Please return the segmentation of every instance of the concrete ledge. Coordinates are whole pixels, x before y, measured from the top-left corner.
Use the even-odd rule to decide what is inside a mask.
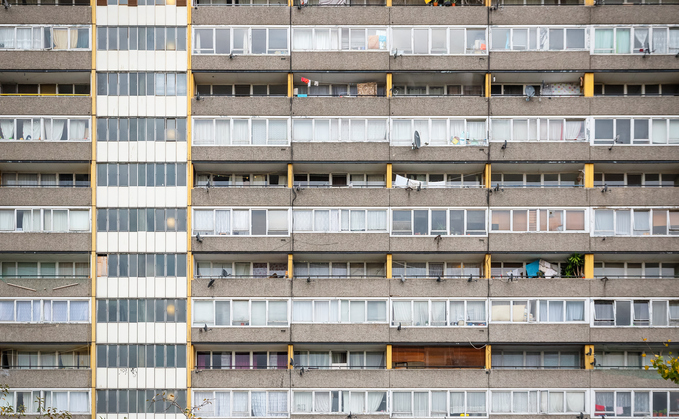
[[[207,369],[203,370],[195,370],[191,372],[192,386],[197,392],[201,388],[286,388],[290,386],[290,370],[284,369],[280,370],[266,369],[244,370],[240,369],[222,370],[216,370]]]
[[[365,115],[374,116],[387,116],[389,108],[389,99],[385,97],[310,97],[304,98],[294,97],[292,100],[292,116],[361,116]]]
[[[389,280],[390,289],[388,294],[392,297],[419,298],[443,297],[458,298],[479,297],[486,298],[488,294],[488,284],[487,280],[481,279],[475,282],[467,283],[467,278],[447,278],[442,282],[437,282],[437,278],[407,278],[406,282],[401,282],[400,277]],[[397,260],[396,255],[393,259]]]
[[[490,232],[490,252],[505,252],[511,249],[520,249],[521,251],[548,252],[565,252],[570,253],[574,252],[585,253],[589,248],[589,241],[590,237],[589,233],[506,233]]]
[[[595,9],[581,6],[549,6],[545,5],[537,6],[520,6],[506,6],[499,10],[491,11],[490,15],[491,25],[586,25],[590,23],[590,10]]]
[[[641,5],[636,5],[626,4],[622,6],[617,5],[611,6],[589,8],[591,11],[591,24],[673,24],[679,21],[679,6],[675,5],[651,5],[647,4]]]
[[[488,71],[488,54],[471,54],[462,56],[438,56],[416,55],[408,56],[404,55],[396,58],[389,56],[389,68],[396,71],[403,70],[431,70],[440,71],[441,69],[450,70],[483,71]]]
[[[384,188],[306,188],[297,193],[297,197],[295,201],[295,207],[313,206],[318,207],[388,207],[390,204],[390,190]],[[394,205],[392,201],[391,205]]]
[[[435,207],[448,206],[474,207],[476,206],[485,207],[487,204],[487,190],[483,188],[429,188],[418,191],[410,191],[403,188],[397,188],[393,189],[389,189],[389,202],[392,207],[425,206],[431,206]]]
[[[54,24],[58,25],[77,24],[87,25],[91,24],[92,18],[92,8],[88,5],[80,6],[61,6],[39,5],[32,6],[28,5],[14,6],[4,11],[3,16],[3,24]]]
[[[197,253],[206,252],[256,252],[260,253],[265,252],[287,252],[291,251],[291,238],[288,236],[247,237],[241,236],[211,236],[203,238],[203,242],[199,243],[193,236],[191,247],[192,251]]]
[[[633,297],[650,298],[648,297],[665,298],[676,294],[676,279],[669,279],[647,278],[643,279],[621,278],[610,278],[606,282],[596,279],[590,281],[590,296],[594,298],[599,297],[622,297],[626,298]],[[597,258],[605,259],[605,256],[595,255],[595,262]]]
[[[292,7],[290,17],[292,25],[364,25],[373,26],[388,25],[390,12],[389,8],[382,6],[337,7],[317,7],[311,6],[299,9]]]
[[[9,161],[79,161],[90,162],[92,157],[92,142],[57,142],[23,141],[6,142],[2,141],[0,145],[3,151],[0,155],[0,160]]]
[[[10,110],[12,115],[48,116],[53,115],[86,116],[91,115],[92,103],[92,98],[88,96],[59,97],[57,96],[6,96],[1,99],[3,109]]]
[[[5,277],[0,283],[0,297],[29,298],[37,298],[41,297],[48,298],[77,297],[90,297],[92,294],[91,278],[17,278]],[[35,290],[31,291],[9,285],[12,284]],[[55,289],[55,288],[76,284],[67,288]]]
[[[259,343],[263,342],[272,344],[275,343],[286,343],[290,341],[290,329],[285,325],[280,327],[269,327],[263,328],[259,327],[213,327],[208,332],[204,332],[201,328],[192,327],[191,332],[192,341],[198,343]]]
[[[669,381],[665,380],[654,370],[647,371],[640,369],[636,370],[628,369],[599,369],[591,371],[591,388],[667,388],[678,387],[674,385]]]
[[[92,64],[91,51],[4,51],[0,53],[0,69],[9,69],[52,70],[84,70],[84,72],[89,73]],[[63,98],[68,100],[68,97]]]
[[[490,56],[490,66],[491,71],[507,70],[534,70],[535,63],[540,63],[541,70],[586,70],[590,68],[590,51],[536,51],[491,51]],[[623,67],[610,66],[601,68],[627,68],[627,64]],[[630,58],[626,56],[622,58]]]
[[[386,369],[378,370],[333,370],[305,369],[304,375],[300,375],[298,370],[292,370],[291,379],[293,388],[327,388],[331,382],[333,387],[339,389],[348,388],[388,388],[390,383],[390,374]]]
[[[208,288],[209,278],[195,278],[191,281],[192,297],[210,297],[214,298],[225,297],[281,297],[286,299],[290,297],[291,280],[284,278],[216,278],[212,287]]]
[[[302,142],[294,142],[293,145],[294,150],[293,161],[298,162],[310,161],[333,162],[348,161],[346,162],[365,161],[372,161],[387,162],[389,159],[389,142],[383,142],[356,143],[340,142],[316,143]]]
[[[89,252],[93,249],[92,242],[92,236],[90,232],[76,233],[38,233],[19,232],[15,233],[4,233],[0,234],[0,251],[20,252],[27,251],[62,252]]]
[[[192,205],[197,206],[229,206],[234,204],[252,206],[289,206],[291,201],[292,194],[291,189],[285,188],[263,187],[246,187],[242,188],[234,187],[211,187],[208,193],[205,188],[199,187],[194,187],[191,194]]]
[[[92,189],[88,187],[69,188],[67,187],[51,188],[45,187],[2,187],[0,190],[0,201],[2,205],[11,206],[33,206],[37,205],[46,206],[91,206]]]
[[[605,161],[619,161],[623,160],[632,161],[672,161],[679,160],[679,146],[630,146],[618,145],[614,146],[609,150],[610,145],[598,145],[591,147],[590,153],[592,162]]]
[[[390,99],[391,116],[425,116],[427,117],[436,116],[436,110],[443,114],[453,113],[462,114],[469,116],[481,116],[485,118],[488,113],[488,99],[484,97],[439,97],[395,96]]]
[[[532,342],[536,343],[563,342],[590,342],[590,324],[505,324],[491,323],[489,327],[489,342]]]
[[[76,389],[85,388],[91,388],[92,371],[88,368],[80,369],[39,369],[31,370],[7,369],[2,372],[6,374],[2,382],[10,388],[72,388]]]
[[[294,245],[294,250],[302,252],[354,252],[358,251],[365,252],[382,252],[386,254],[389,250],[389,233],[293,233]]]
[[[554,115],[558,116],[569,115],[576,111],[578,115],[590,115],[591,98],[579,97],[534,97],[530,101],[526,101],[525,96],[517,97],[508,96],[504,97],[499,97],[491,97],[490,102],[491,115],[496,117],[499,116],[550,116]]]
[[[679,338],[679,330],[675,328],[627,327],[606,327],[592,326],[590,333],[590,342],[636,342],[641,346],[645,338],[649,342],[666,342],[668,339],[675,340]]]
[[[636,69],[641,70],[660,70],[679,69],[679,61],[672,55],[650,55],[644,58],[642,54],[637,54],[633,55],[591,55],[591,64],[590,68],[593,70],[605,70],[615,68],[624,68],[628,70]]]
[[[471,389],[474,388],[486,388],[488,385],[488,377],[483,368],[479,369],[394,369],[389,371],[390,388],[441,388],[462,387]]]
[[[15,343],[19,344],[34,343],[66,342],[71,343],[82,343],[84,347],[92,341],[91,336],[92,326],[88,323],[82,324],[0,324],[0,334],[4,343]]]
[[[233,59],[226,55],[210,55],[192,54],[192,68],[194,71],[205,70],[256,70],[279,71],[289,71],[291,62],[290,55],[235,55]],[[224,9],[230,9],[241,10],[250,8],[228,7]],[[262,9],[267,11],[271,8],[267,7]],[[261,8],[251,8],[254,9],[259,9]]]
[[[539,203],[540,206],[570,207],[589,206],[589,196],[585,188],[580,188],[573,187],[571,188],[504,188],[504,190],[494,191],[490,194],[490,207],[509,207],[516,206],[520,207]]]
[[[458,253],[462,250],[465,252],[484,252],[488,249],[486,245],[488,238],[484,236],[442,236],[440,242],[435,241],[433,236],[416,237],[404,236],[392,236],[390,239],[390,250],[394,252],[412,252],[414,248],[419,252],[432,252],[436,251]]]
[[[672,237],[660,236],[661,237],[647,236],[641,236],[637,237],[604,237],[590,237],[590,250],[594,252],[630,252],[635,253],[641,250],[645,252],[656,252],[661,253],[674,251],[675,252],[679,251],[679,241],[676,236]]]
[[[315,342],[319,343],[330,342],[334,343],[339,342],[347,343],[351,342],[370,343],[383,343],[389,341],[389,326],[386,324],[296,324],[292,326],[291,338],[292,342],[307,343]]]
[[[405,162],[409,163],[416,162],[434,162],[447,161],[464,162],[468,161],[479,162],[487,162],[488,146],[443,146],[439,147],[433,146],[425,146],[414,151],[411,146],[392,146],[390,149],[390,160],[394,162]]]
[[[601,193],[601,187],[596,187],[587,190],[589,205],[594,206],[620,206],[629,205],[635,203],[643,203],[643,205],[652,206],[675,205],[679,200],[679,188],[641,188],[637,187],[621,188],[609,188],[609,192]]]
[[[490,142],[490,158],[492,162],[531,161],[544,161],[553,162],[576,161],[588,161],[590,157],[590,146],[589,142],[582,141],[580,142],[512,142],[508,144],[506,149],[502,151],[503,142]],[[608,146],[604,150],[608,152]]]
[[[494,388],[542,388],[546,387],[557,388],[590,388],[590,371],[586,370],[571,370],[529,369],[517,370],[491,369],[489,380],[489,387]]]
[[[399,6],[395,4],[390,11],[391,25],[449,25],[453,22],[464,22],[465,25],[487,25],[487,10],[481,6],[457,7],[439,7],[435,8],[429,7],[419,7]],[[413,13],[414,9],[417,12]]]
[[[444,343],[448,344],[457,343],[462,343],[467,346],[469,342],[476,343],[488,342],[488,327],[403,327],[400,331],[395,327],[389,328],[390,342],[397,343],[411,343],[419,345],[429,343]]]
[[[582,297],[586,298],[590,296],[590,284],[594,281],[577,278],[520,278],[510,282],[506,282],[502,280],[493,280],[490,287],[490,297],[510,297],[533,298],[556,297]]]
[[[335,70],[339,71],[346,70],[358,71],[367,70],[389,70],[389,51],[365,51],[349,52],[345,51],[337,52],[292,52],[292,71],[309,70]]]
[[[313,278],[310,283],[303,277],[298,277],[293,280],[292,287],[292,294],[296,297],[336,297],[340,298],[345,297],[382,297],[386,298],[390,296],[389,285],[390,281],[385,278],[349,278],[345,279],[329,278]],[[298,258],[304,259],[303,255]]]
[[[284,161],[290,161],[291,157],[291,150],[290,146],[248,146],[244,147],[234,146],[194,146],[192,149],[192,159],[194,162],[199,161]]]
[[[246,22],[252,25],[290,25],[290,8],[285,6],[255,7],[209,6],[200,6],[194,8],[191,14],[192,25],[239,25]]]
[[[679,106],[679,99],[675,97],[595,97],[589,98],[591,106],[587,108],[590,115],[671,115],[676,114],[676,110]],[[634,101],[634,106],[630,106],[630,101]],[[562,114],[568,114],[567,110]]]
[[[286,97],[238,97],[216,96],[201,96],[200,102],[192,97],[192,114],[209,116],[216,115],[243,116],[257,115],[258,116],[290,116],[290,99]]]

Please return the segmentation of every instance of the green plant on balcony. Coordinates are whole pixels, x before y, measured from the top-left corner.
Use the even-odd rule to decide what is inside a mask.
[[[566,264],[562,269],[562,277],[573,278],[580,278],[584,277],[584,266],[585,264],[583,255],[578,253],[572,253],[568,258]]]

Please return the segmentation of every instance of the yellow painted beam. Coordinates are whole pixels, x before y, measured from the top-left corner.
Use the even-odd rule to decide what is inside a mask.
[[[585,1],[584,5],[587,6],[594,6],[594,0],[585,0]]]
[[[486,72],[485,77],[485,83],[484,90],[485,97],[491,97],[491,74]],[[487,0],[488,5],[490,8],[490,1],[492,0]]]
[[[490,279],[491,277],[491,256],[490,254],[486,254],[484,258],[483,274],[485,279]]]
[[[392,179],[393,175],[392,168],[392,163],[388,163],[387,165],[386,178],[386,188],[391,189],[392,187]]]
[[[594,255],[592,254],[585,254],[584,256],[584,260],[585,264],[584,267],[584,271],[585,279],[593,279],[594,275],[593,270],[594,272]]]
[[[386,267],[386,275],[387,279],[391,279],[392,277],[392,270],[393,258],[392,254],[387,254]]]
[[[386,348],[386,368],[388,369],[392,369],[392,345],[387,345]]]
[[[587,163],[586,162],[584,170],[585,168],[584,180],[585,188],[592,188],[594,187],[593,182],[594,184],[594,164],[592,163]]]
[[[492,355],[491,346],[489,343],[485,348],[485,366],[486,370],[490,370],[492,365]]]
[[[393,80],[393,76],[392,73],[387,73],[386,76],[386,85],[387,97],[392,97]]]
[[[291,98],[293,97],[293,92],[294,84],[293,77],[293,73],[288,73],[287,83],[288,87],[288,97]],[[293,0],[289,0],[291,1]]]
[[[583,84],[584,96],[587,97],[593,97],[594,95],[594,74],[592,73],[585,73],[584,76]]]
[[[489,163],[485,164],[484,173],[484,179],[485,187],[487,188],[491,188],[491,165],[492,164]]]
[[[294,272],[293,268],[294,268],[293,260],[293,256],[292,254],[288,254],[288,262],[287,267],[288,265],[287,277],[289,278],[293,278],[293,274]]]
[[[293,180],[294,178],[294,174],[293,165],[292,163],[288,163],[287,169],[288,183],[288,188],[293,188],[294,184]]]
[[[584,348],[584,353],[585,369],[588,370],[594,369],[594,345],[585,345]]]
[[[292,344],[288,344],[288,369],[292,369],[295,367],[293,366],[294,352],[293,346]]]
[[[386,6],[388,7],[392,7],[392,0],[386,0]]]

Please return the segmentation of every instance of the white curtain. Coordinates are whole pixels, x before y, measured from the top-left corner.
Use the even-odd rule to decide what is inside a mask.
[[[8,140],[13,139],[14,135],[14,119],[0,119],[0,139]]]
[[[387,124],[386,120],[373,120],[371,119],[367,121],[367,141],[382,141],[386,140],[387,136],[387,129],[386,131]]]
[[[298,322],[311,322],[313,318],[312,315],[312,301],[294,301],[293,306],[293,321]]]
[[[350,301],[350,323],[363,323],[366,321],[365,306],[366,305],[365,301]]]
[[[87,140],[89,135],[87,128],[88,126],[88,120],[75,120],[71,119],[73,120],[69,120],[69,140],[77,141],[82,140]]]
[[[402,323],[404,325],[410,325],[412,320],[411,309],[411,301],[395,301],[391,304],[393,305],[393,310],[394,324]]]
[[[69,316],[70,322],[84,322],[89,320],[89,303],[86,301],[70,301],[70,305],[69,310],[70,311]]]
[[[599,233],[608,232],[614,232],[614,222],[613,211],[611,210],[595,209],[595,232]]]
[[[565,140],[585,140],[584,133],[584,121],[571,120],[567,120],[565,127]]]
[[[395,392],[391,394],[393,395],[392,405],[392,413],[396,416],[411,416],[412,409],[411,402],[411,392]]]
[[[251,394],[251,416],[257,417],[261,417],[266,416],[266,392],[256,392],[252,391]]]
[[[294,412],[312,412],[312,392],[294,392],[294,399],[293,404]]]
[[[386,231],[387,227],[387,212],[384,210],[367,210],[367,231]]]
[[[268,130],[267,145],[288,145],[288,127],[287,120],[268,120]]]
[[[268,392],[268,416],[288,416],[287,396],[287,392]]]
[[[652,307],[652,326],[664,326],[668,325],[667,308],[667,301],[654,301]]]
[[[386,392],[368,392],[368,399],[366,412],[371,413],[378,412],[378,410],[384,401],[386,407]]]
[[[493,141],[511,141],[511,131],[510,127],[511,125],[511,121],[507,119],[492,119],[492,137]]]
[[[70,226],[69,231],[84,231],[89,230],[89,225],[90,219],[89,214],[89,210],[70,210],[69,212]]]
[[[329,210],[314,210],[314,232],[325,232],[329,231],[330,225],[330,221],[329,217],[330,215]]]
[[[210,144],[214,144],[214,120],[207,120],[195,119],[193,126],[194,136],[193,140],[196,145]]]
[[[267,234],[279,234],[284,232],[287,233],[289,229],[288,228],[288,210],[269,210],[267,216],[268,214],[268,230]]]
[[[584,302],[578,301],[566,301],[566,321],[584,321]]]
[[[230,210],[215,210],[215,229],[216,234],[223,235],[228,235],[230,232]],[[208,224],[211,224],[212,221],[211,216],[212,216],[211,211],[195,211],[198,213],[205,212],[209,217]]]
[[[634,225],[633,224],[634,235],[641,235],[650,233],[650,211],[634,211],[633,217],[633,221]]]
[[[266,301],[251,301],[251,316],[250,325],[255,326],[262,326],[266,325]],[[235,317],[235,307],[234,305],[234,319]]]
[[[462,416],[465,411],[465,396],[464,392],[450,392],[450,416]]]
[[[615,235],[630,235],[631,233],[630,228],[631,230],[631,215],[629,210],[616,210],[616,224]]]
[[[253,120],[251,124],[252,136],[252,145],[266,145],[267,140],[267,136],[266,132],[267,128],[266,120]]]
[[[219,417],[226,417],[230,416],[230,392],[215,392],[213,404],[214,408],[214,416]],[[198,399],[197,402],[199,405],[205,399],[211,399],[212,393],[204,393],[207,397],[203,396]],[[210,405],[207,405],[201,409],[201,414],[203,414],[203,409],[207,407],[209,413]],[[206,416],[210,416],[208,413]]]
[[[585,412],[585,392],[566,392],[565,398],[566,404],[566,412]]]
[[[194,210],[193,228],[194,232],[201,232],[209,234],[213,234],[214,228],[213,211],[211,210],[206,211],[202,210]]]
[[[511,413],[511,392],[503,392],[493,391],[492,394],[492,405],[491,409],[492,413]],[[518,411],[515,408],[514,412]]]
[[[232,145],[250,145],[250,134],[247,120],[233,120],[233,128]]]
[[[235,235],[238,232],[240,234],[248,234],[249,230],[249,224],[250,218],[248,210],[233,210],[233,225],[232,230]]]
[[[315,398],[314,411],[318,413],[325,413],[330,412],[330,396],[329,392],[315,392]]]
[[[0,29],[0,48],[5,49],[12,49],[14,46],[14,35],[15,29],[12,27],[5,27]]]
[[[464,308],[464,301],[451,301],[449,305],[450,307],[450,325],[457,325],[461,320],[464,324],[465,319]]]
[[[63,134],[64,125],[66,124],[66,120],[62,119],[45,119],[44,124],[45,122],[46,140],[57,141],[62,140]]]
[[[603,303],[595,303],[595,320],[613,320],[614,318],[613,304]]]
[[[313,231],[313,224],[312,220],[313,212],[312,210],[293,210],[293,227],[294,231]]]
[[[667,120],[663,119],[652,119],[652,144],[666,144],[668,139],[667,136]],[[1,120],[0,124],[2,124]]]
[[[59,232],[64,232],[68,231],[68,211],[64,210],[52,210],[52,231]],[[48,213],[45,213],[46,220],[49,217]]]
[[[408,146],[412,144],[413,138],[413,134],[411,130],[411,120],[393,120],[392,123],[391,141],[392,145],[399,146]]]
[[[70,392],[70,399],[69,408],[71,413],[80,412],[89,412],[88,393],[86,392]]]
[[[486,320],[485,305],[485,301],[468,301],[467,304],[467,320],[475,322],[482,322]]]
[[[60,411],[69,411],[68,400],[68,392],[63,391],[51,391],[52,399],[51,404],[45,403],[50,406]]]
[[[679,50],[679,28],[670,28],[669,33],[669,53],[672,54],[676,54]]]
[[[416,417],[424,417],[429,416],[429,392],[414,392],[413,403],[413,415]]]
[[[667,54],[667,40],[668,34],[666,28],[654,28],[653,30],[652,49],[654,53],[659,54]]]
[[[486,139],[486,132],[485,125],[486,125],[485,121],[468,121],[467,126],[469,135],[469,139],[474,140],[482,140]]]
[[[293,32],[293,49],[298,51],[303,50],[312,50],[312,29],[303,29],[295,28]],[[318,46],[318,39],[317,44]]]
[[[293,141],[302,141],[306,142],[313,141],[314,139],[313,121],[306,119],[299,119],[293,121]],[[316,138],[316,141],[321,141],[324,137],[318,136],[320,138]],[[316,121],[317,124],[322,121]]]
[[[365,212],[364,210],[351,210],[350,215],[351,231],[365,231],[366,227]]]
[[[215,122],[215,130],[213,135],[212,131],[212,127],[205,127],[206,131],[201,133],[201,136],[205,136],[207,138],[205,144],[226,145],[230,145],[230,120],[226,119],[216,119]],[[213,121],[209,121],[210,125]]]
[[[467,413],[481,413],[480,417],[481,416],[485,416],[486,408],[486,392],[467,392]]]
[[[635,417],[639,413],[650,413],[649,398],[649,392],[635,392],[634,402],[635,410],[634,408]]]
[[[232,416],[250,416],[250,410],[248,404],[248,392],[233,392],[233,403]]]
[[[465,139],[467,138],[464,131],[464,120],[452,119],[450,121],[449,119],[450,129],[450,137],[457,137],[461,139]]]
[[[365,364],[367,368],[372,369],[377,369],[385,367],[385,354],[382,352],[367,352],[366,355],[366,359]]]

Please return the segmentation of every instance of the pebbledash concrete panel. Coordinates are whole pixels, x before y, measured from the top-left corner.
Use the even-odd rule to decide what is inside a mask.
[[[315,70],[348,71],[377,71],[381,70],[385,71],[389,69],[389,51],[375,50],[370,51],[348,52],[292,52],[292,65],[291,69],[294,71]]]
[[[404,207],[413,206],[422,207],[426,206],[439,207],[476,207],[487,206],[487,197],[488,191],[484,188],[426,188],[419,190],[412,190],[404,188],[389,189],[389,202],[392,207]]]
[[[0,190],[0,201],[3,206],[33,206],[37,204],[45,206],[90,206],[92,198],[92,189],[88,187],[77,188],[67,187],[52,188],[46,187],[2,187]]]
[[[490,25],[586,25],[590,23],[590,13],[591,7],[571,7],[539,5],[533,6],[525,6],[515,7],[511,6],[499,8],[498,10],[490,10]]]
[[[31,71],[40,70],[82,70],[86,73],[89,73],[92,63],[92,58],[91,51],[4,51],[0,53],[0,70],[20,70],[31,69]],[[88,79],[90,74],[85,74]]]
[[[644,340],[651,342],[665,342],[669,340],[676,341],[679,337],[679,330],[674,327],[657,328],[649,327],[602,327],[592,326],[590,333],[589,342],[595,343],[604,342],[627,342],[634,344],[643,345]]]
[[[327,388],[331,382],[333,388],[341,389],[348,388],[388,388],[390,385],[390,372],[385,369],[373,370],[350,369],[344,370],[329,370],[315,369],[312,367],[304,370],[303,374],[296,370],[291,370],[291,382],[293,388]]]
[[[591,104],[589,108],[589,114],[594,115],[672,115],[677,114],[677,108],[679,104],[675,97],[634,97],[634,106],[630,106],[629,97],[594,97],[589,99]]]
[[[609,145],[602,145],[592,146],[590,151],[591,161],[595,162],[637,161],[641,162],[646,161],[675,161],[679,160],[679,147],[670,145],[635,146],[631,145],[621,145],[617,144],[612,147]]]
[[[292,100],[292,116],[367,116],[384,117],[388,116],[390,103],[388,98],[384,97],[294,97]]]
[[[236,204],[240,205],[246,203],[251,206],[268,206],[272,207],[281,206],[289,206],[293,197],[292,190],[285,187],[280,188],[274,187],[212,187],[208,189],[201,187],[196,187],[192,189],[191,198],[193,206],[231,206]]]
[[[498,162],[527,161],[566,162],[572,161],[587,162],[590,158],[590,142],[582,141],[576,142],[514,142],[508,143],[505,149],[502,149],[503,142],[490,142],[490,159],[493,163]]]
[[[393,369],[389,371],[389,386],[392,388],[413,388],[430,389],[434,390],[440,388],[458,388],[462,387],[470,389],[485,389],[488,385],[488,376],[482,365],[480,368],[450,369]]]
[[[390,149],[390,160],[395,163],[432,162],[468,162],[483,163],[487,162],[489,147],[484,145],[454,146],[428,146],[424,145],[419,149],[414,149],[410,146],[392,146]]]
[[[415,11],[412,7],[396,5],[397,3],[404,0],[394,0],[394,7],[388,8],[390,12],[391,25],[449,25],[453,22],[464,22],[465,25],[487,25],[487,11],[483,6],[473,7],[439,7],[435,8],[425,7],[417,7]]]
[[[213,236],[201,237],[202,243],[193,236],[191,247],[192,251],[197,253],[204,252],[238,252],[236,253],[251,252],[267,253],[274,252],[288,252],[292,250],[292,241],[290,236],[256,236],[252,237],[246,236],[234,236],[225,235],[221,236]]]
[[[254,55],[235,55],[231,57],[228,55],[209,55],[193,54],[191,59],[192,63],[192,68],[194,71],[207,70],[217,70],[238,71],[255,70],[278,71],[286,71],[290,69],[291,60],[289,55],[264,55],[260,56]]]
[[[540,62],[540,70],[576,70],[581,71],[590,69],[590,51],[561,51],[557,52],[553,51],[490,51],[490,71],[511,70],[518,70],[531,71],[535,70],[535,63]]]
[[[208,327],[207,333],[201,328],[192,327],[191,332],[191,341],[197,344],[209,343],[212,344],[237,343],[265,343],[269,344],[284,343],[290,342],[290,328],[287,326],[279,327]]]
[[[55,298],[78,297],[88,297],[92,296],[92,283],[90,278],[16,278],[6,275],[0,283],[0,297],[31,298]],[[5,259],[12,259],[11,255],[4,255]]]
[[[19,323],[17,324],[0,324],[0,333],[3,343],[18,343],[22,344],[39,343],[83,343],[83,346],[88,345],[92,340],[92,327],[90,323],[76,324],[63,324],[53,323],[33,324]]]
[[[520,251],[527,252],[560,252],[569,253],[576,252],[583,253],[589,250],[589,245],[590,233],[584,233],[552,232],[512,233],[492,232],[490,235],[490,243],[489,250],[491,253],[496,252]]]
[[[590,22],[592,25],[603,24],[676,24],[679,20],[679,5],[673,4],[654,5],[648,4],[639,5],[626,4],[622,7],[599,7],[585,8],[591,10],[591,17]]]
[[[16,141],[14,142],[0,142],[2,149],[2,153],[0,153],[0,161],[32,161],[36,162],[45,161],[61,161],[59,162],[74,161],[89,162],[92,157],[92,142],[55,142],[33,141]]]
[[[645,57],[641,54],[627,55],[623,54],[619,55],[599,55],[593,54],[591,57],[590,66],[591,70],[606,70],[622,68],[626,70],[679,70],[679,61],[672,55],[651,54]]]
[[[84,116],[91,116],[92,104],[92,98],[88,96],[20,96],[5,96],[2,99],[4,113],[11,109],[8,113],[12,115],[48,116],[53,115]]]
[[[351,233],[293,233],[294,251],[307,252],[378,252],[386,254],[389,250],[389,233],[349,232]]]
[[[643,369],[622,369],[613,368],[609,369],[597,369],[590,372],[591,377],[590,384],[591,388],[635,388],[644,389],[676,387],[670,381],[663,379],[657,370],[651,369],[647,371]],[[651,357],[650,350],[648,356]]]
[[[389,341],[389,326],[386,324],[296,324],[292,326],[291,335],[292,342],[325,343],[383,343]]]
[[[368,162],[381,162],[386,163],[389,159],[389,144],[386,140],[382,142],[369,142],[365,143],[351,142],[335,142],[323,143],[293,142],[293,147],[294,151],[292,157],[293,162]]]
[[[389,328],[390,342],[395,343],[404,343],[419,345],[430,343],[435,343],[448,344],[452,342],[477,343],[481,343],[488,342],[488,327],[402,327],[399,331],[397,327]]]
[[[194,116],[222,116],[226,115],[231,116],[288,116],[290,113],[290,99],[286,97],[259,97],[255,96],[251,97],[213,96],[201,96],[199,100],[192,98],[192,106],[191,111]]]
[[[92,8],[88,5],[84,6],[73,6],[29,5],[23,5],[12,7],[3,11],[3,16],[2,20],[3,24],[39,24],[62,25],[89,25],[92,21]]]
[[[10,388],[33,388],[37,389],[49,387],[50,388],[91,388],[92,372],[90,368],[68,369],[16,369],[12,368],[3,370],[3,383]],[[87,344],[83,341],[83,345]]]
[[[330,188],[305,188],[296,192],[294,204],[297,207],[313,206],[318,207],[386,207],[390,206],[390,190],[383,188],[345,188],[334,187]]]
[[[493,189],[489,197],[489,205],[492,207],[524,207],[533,205],[543,207],[584,207],[589,205],[588,194],[586,189],[581,187],[565,188],[503,188],[501,184],[501,189],[497,191]]]
[[[262,25],[290,25],[290,8],[286,7],[287,3],[283,2],[284,5],[279,7],[275,5],[268,7],[236,7],[214,6],[204,6],[194,7],[191,14],[191,19],[193,25]]]
[[[536,299],[541,298],[557,297],[561,298],[566,297],[580,297],[585,298],[590,296],[590,286],[594,281],[581,278],[517,278],[510,282],[505,278],[495,278],[490,281],[489,292],[489,297],[516,297]]]
[[[286,369],[197,369],[191,372],[192,388],[199,392],[201,388],[289,388],[291,371]]]
[[[420,97],[412,96],[412,97],[396,95],[390,99],[390,115],[394,117],[401,116],[423,116],[428,117],[432,116],[432,109],[437,109],[444,110],[443,115],[448,113],[467,116],[479,116],[486,117],[488,113],[488,98],[482,97]]]
[[[466,253],[483,252],[487,251],[487,236],[481,236],[467,235],[441,236],[440,240],[434,238],[437,236],[391,236],[389,249],[394,252],[411,252],[415,249],[419,252],[443,252],[458,253],[462,252]]]
[[[603,186],[587,190],[589,205],[594,206],[614,206],[637,205],[641,203],[645,206],[661,206],[665,205],[672,206],[676,205],[679,201],[679,188],[672,187],[666,188],[640,188],[636,187],[622,188],[610,187],[606,193],[602,193]]]
[[[493,368],[490,372],[488,383],[488,387],[493,388],[590,388],[590,371],[582,369],[567,370],[531,369],[522,370],[498,369]]]
[[[509,324],[491,323],[489,327],[489,342],[513,342],[520,343],[524,342],[539,343],[553,343],[588,342],[590,339],[590,324]]]
[[[228,298],[231,297],[270,297],[274,298],[278,297],[288,299],[291,295],[291,279],[287,278],[236,278],[232,277],[206,278],[195,277],[191,282],[192,297]],[[208,287],[209,283],[214,279],[212,286]]]
[[[447,71],[459,70],[480,72],[488,70],[488,55],[479,53],[460,56],[432,56],[420,55],[416,56],[402,55],[396,57],[389,55],[389,69],[395,71],[416,70],[429,71],[439,71],[444,68]]]
[[[312,7],[291,8],[290,19],[292,25],[306,26],[313,25],[365,25],[376,26],[389,25],[390,9],[383,6],[338,7]]]
[[[246,146],[242,147],[236,146],[192,146],[192,159],[194,162],[203,161],[216,161],[233,162],[244,161],[248,162],[255,161],[270,161],[289,162],[291,158],[291,147],[286,145],[280,146]]]
[[[622,252],[635,253],[640,251],[657,253],[674,252],[679,252],[679,241],[676,236],[672,237],[664,236],[646,236],[624,237],[598,237],[591,237],[589,249],[593,252]]]
[[[591,98],[579,97],[533,97],[528,102],[524,96],[516,97],[505,96],[507,97],[490,97],[490,113],[492,117],[507,116],[561,116],[571,114],[575,112],[578,115],[590,115],[590,110]]]
[[[676,279],[646,278],[609,278],[605,280],[597,278],[590,281],[590,294],[591,298],[602,297],[608,298],[613,297],[629,298],[631,297],[648,298],[667,298],[676,294]],[[595,254],[595,261],[600,260],[606,260],[606,254]]]
[[[296,297],[322,297],[320,298],[335,297],[339,298],[360,297],[366,298],[375,297],[381,297],[386,298],[391,295],[389,284],[389,280],[385,278],[362,278],[358,277],[354,278],[309,278],[302,276],[294,278],[292,282],[292,296]],[[304,260],[304,255],[300,254],[296,258],[300,260]]]
[[[13,233],[6,232],[0,234],[0,252],[89,252],[93,249],[92,242],[92,236],[90,232],[72,233],[17,232]]]

